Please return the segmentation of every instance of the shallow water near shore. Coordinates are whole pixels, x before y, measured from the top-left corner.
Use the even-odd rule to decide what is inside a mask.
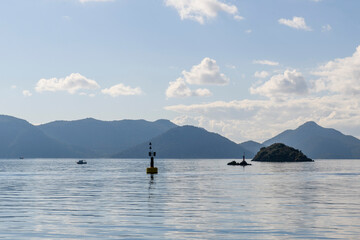
[[[2,159],[0,163],[0,239],[357,239],[360,233],[360,160],[317,160],[313,163],[262,163],[256,162],[244,168],[240,166],[226,166],[233,159],[172,160],[156,159],[155,164],[159,169],[159,175],[145,174],[149,159],[89,159],[87,165],[76,165],[76,159]]]

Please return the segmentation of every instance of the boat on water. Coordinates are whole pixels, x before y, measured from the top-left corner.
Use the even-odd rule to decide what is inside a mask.
[[[80,160],[75,163],[79,164],[86,164],[88,163],[84,160]]]

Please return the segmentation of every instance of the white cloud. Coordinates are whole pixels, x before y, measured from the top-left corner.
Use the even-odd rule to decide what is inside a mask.
[[[243,18],[237,14],[239,9],[234,5],[227,4],[218,0],[165,0],[165,5],[175,8],[178,12],[182,20],[187,19],[193,20],[199,22],[200,24],[204,24],[206,20],[216,18],[219,12],[225,12],[229,14],[234,15],[235,20],[242,20]]]
[[[220,73],[220,69],[215,60],[208,58],[204,58],[199,65],[198,65],[193,66],[189,72],[185,71],[185,69],[182,73],[187,83],[191,84],[202,85],[223,85],[228,84],[229,80],[224,74]]]
[[[191,124],[205,128],[210,131],[215,131],[236,141],[243,141],[248,140],[263,141],[287,129],[295,128],[307,121],[315,121],[323,126],[338,126],[340,130],[345,126],[349,129],[357,129],[360,118],[360,110],[359,112],[360,99],[337,95],[332,96],[299,98],[288,99],[287,101],[278,102],[273,100],[246,100],[225,102],[221,101],[201,104],[185,105],[176,105],[164,107],[166,110],[173,111],[182,115],[172,121],[176,123],[183,124]]]
[[[288,19],[279,19],[278,21],[279,23],[287,26],[292,28],[304,30],[308,31],[312,31],[312,29],[308,26],[306,25],[305,20],[303,17],[293,17],[293,19],[292,20]]]
[[[16,85],[12,85],[11,88],[12,89],[16,89],[18,87]]]
[[[133,88],[124,85],[120,83],[109,88],[104,89],[101,91],[104,95],[105,94],[109,95],[113,97],[123,96],[138,95],[142,94],[142,90],[139,87]]]
[[[295,70],[286,70],[283,74],[279,74],[271,77],[271,79],[260,86],[256,87],[251,87],[250,92],[253,94],[259,94],[271,98],[275,98],[287,96],[298,95],[305,95],[308,91],[307,83],[301,73],[300,73]]]
[[[266,60],[254,60],[253,62],[254,64],[258,64],[272,66],[278,66],[279,64],[278,62]]]
[[[251,31],[253,30],[249,29],[245,31],[245,33],[250,34],[253,32]]]
[[[239,21],[244,20],[244,17],[242,16],[236,15],[235,14],[234,19]]]
[[[23,90],[22,93],[25,97],[29,97],[33,95],[32,94],[29,90]]]
[[[320,77],[310,86],[316,89],[312,92],[301,73],[294,70],[287,70],[272,77],[267,81],[257,87],[253,87],[250,91],[269,97],[264,100],[247,100],[220,101],[197,104],[165,106],[165,110],[174,112],[178,115],[173,121],[179,124],[190,124],[202,127],[210,131],[216,132],[238,142],[249,140],[264,141],[287,129],[293,129],[308,121],[314,121],[322,126],[335,128],[347,134],[360,136],[359,122],[360,122],[360,75],[360,46],[358,46],[354,54],[348,57],[336,59],[321,66],[313,74]],[[279,97],[286,97],[284,101],[279,101]]]
[[[37,92],[52,91],[50,92],[61,91],[66,91],[72,94],[76,93],[77,91],[82,89],[91,90],[96,89],[100,87],[97,83],[96,81],[87,78],[78,73],[73,73],[68,76],[64,78],[62,78],[40,79],[37,83],[35,89]]]
[[[254,75],[256,78],[265,78],[269,76],[269,73],[266,71],[260,71],[262,72],[256,71]]]
[[[319,67],[317,71],[312,74],[321,77],[318,79],[315,82],[316,91],[329,91],[334,93],[338,93],[346,95],[360,95],[360,46],[358,46],[355,52],[352,56],[343,58],[336,59],[327,63],[324,65]]]
[[[191,90],[186,84],[184,80],[185,79],[179,78],[176,81],[172,82],[169,83],[169,86],[167,90],[166,91],[166,96],[169,98],[180,97],[203,96],[210,96],[211,94],[211,92],[207,89],[198,89],[194,91]]]
[[[322,27],[322,32],[327,32],[332,30],[332,27],[328,24],[323,26]]]

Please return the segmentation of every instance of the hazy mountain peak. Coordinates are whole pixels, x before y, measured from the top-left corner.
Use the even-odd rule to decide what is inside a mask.
[[[294,130],[287,130],[272,138],[264,142],[263,145],[269,146],[274,143],[283,143],[289,146],[302,150],[307,155],[312,158],[333,159],[360,158],[360,140],[351,136],[347,136],[336,130],[331,128],[325,128],[320,126],[314,122],[310,121],[305,123]]]
[[[305,123],[297,128],[297,129],[310,128],[323,128],[317,124],[317,123],[313,121],[309,121]]]

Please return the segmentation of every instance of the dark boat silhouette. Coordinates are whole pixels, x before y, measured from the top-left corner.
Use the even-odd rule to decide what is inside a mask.
[[[79,164],[86,164],[88,163],[84,160],[80,160],[75,163]]]

